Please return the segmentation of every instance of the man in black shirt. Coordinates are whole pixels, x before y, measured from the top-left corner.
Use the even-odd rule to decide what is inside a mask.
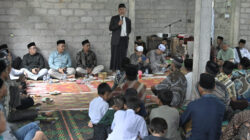
[[[45,64],[43,56],[37,52],[36,44],[33,42],[32,42],[28,44],[27,47],[29,51],[30,52],[23,56],[23,62],[22,60],[24,70],[27,75],[28,78],[34,80],[38,80],[36,79],[40,78],[48,73],[48,71],[45,67]]]

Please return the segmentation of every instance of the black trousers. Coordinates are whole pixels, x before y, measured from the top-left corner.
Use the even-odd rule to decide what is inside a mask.
[[[34,105],[34,100],[30,97],[25,98],[21,99],[21,105],[17,107],[16,108],[16,109],[21,110],[26,109]]]
[[[121,63],[124,57],[125,58],[127,56],[128,42],[128,37],[120,37],[120,40],[118,45],[112,45],[111,48],[111,54],[110,69],[113,70],[118,70],[119,68],[119,71],[121,67]]]
[[[28,109],[30,110],[18,110],[10,112],[8,118],[6,119],[10,122],[23,121],[29,120],[33,120],[36,119],[38,115],[38,111],[33,109]]]
[[[93,125],[94,130],[93,139],[94,140],[106,140],[108,138],[109,130],[110,126],[105,125],[101,124],[96,124],[98,125]]]

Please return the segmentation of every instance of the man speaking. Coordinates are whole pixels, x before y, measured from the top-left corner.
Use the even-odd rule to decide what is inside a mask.
[[[121,67],[121,60],[127,56],[127,52],[129,39],[129,35],[131,31],[131,20],[127,17],[125,17],[126,12],[126,8],[125,4],[119,4],[118,9],[118,11],[119,15],[113,16],[111,19],[109,27],[109,30],[112,31],[111,46],[111,54],[110,69],[114,72],[115,70],[119,70]]]

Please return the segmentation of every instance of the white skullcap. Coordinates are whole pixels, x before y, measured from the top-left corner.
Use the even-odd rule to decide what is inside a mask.
[[[143,52],[143,47],[141,46],[137,46],[136,49],[138,52]]]
[[[158,49],[162,51],[163,53],[166,49],[166,47],[162,44],[160,44],[158,47]]]

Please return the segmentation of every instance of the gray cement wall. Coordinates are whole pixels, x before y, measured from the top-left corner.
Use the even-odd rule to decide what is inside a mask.
[[[18,56],[22,56],[28,52],[26,46],[29,42],[34,41],[46,59],[48,59],[49,54],[56,49],[56,41],[59,39],[65,39],[74,64],[75,64],[75,53],[81,49],[81,40],[89,39],[92,45],[92,50],[96,52],[98,60],[98,64],[103,64],[107,70],[109,68],[110,54],[110,43],[111,33],[108,29],[111,16],[116,15],[117,13],[117,5],[123,1],[127,6],[127,15],[129,15],[129,8],[128,4],[129,0],[46,0],[0,0],[0,44],[7,43],[14,54]],[[146,42],[146,36],[158,33],[159,32],[168,33],[169,29],[162,28],[175,20],[182,19],[182,22],[172,26],[172,33],[185,33],[194,34],[194,28],[195,0],[135,0],[135,9],[131,9],[135,14],[135,26],[132,30],[135,36],[141,35]],[[231,7],[226,7],[226,0],[215,0],[215,37],[222,34],[227,42],[230,42],[232,31],[230,32],[232,26],[234,26],[232,16],[228,19],[224,18],[225,13],[229,13],[231,16],[235,11]],[[236,37],[247,39],[247,45],[250,46],[250,0],[236,1],[236,3],[241,2],[240,6],[239,35]],[[131,36],[130,40],[132,43],[135,39]],[[129,47],[134,47],[131,42]],[[233,0],[227,0],[232,2]]]
[[[240,14],[240,19],[239,23],[240,21],[239,30],[239,39],[245,39],[247,40],[247,44],[246,45],[249,50],[250,50],[250,0],[241,0],[240,7],[241,5]]]
[[[250,50],[250,0],[214,0],[215,2],[215,38],[219,35],[223,36],[226,42],[232,46],[230,47],[235,47],[238,43],[239,39],[246,39],[247,41],[246,47]],[[226,13],[230,15],[230,18],[225,18]]]
[[[215,16],[214,25],[214,34],[215,40],[214,42],[217,46],[216,41],[217,36],[223,36],[225,42],[229,43],[230,39],[231,22],[232,14],[232,8],[226,6],[226,0],[214,0],[214,12]],[[230,18],[225,18],[225,13],[229,13],[230,14]]]
[[[188,19],[192,24],[194,17],[189,15],[194,13],[188,5],[194,3],[194,0],[140,0],[136,0],[135,3],[135,11],[136,15],[135,28],[135,36],[141,35],[146,42],[146,36],[159,33],[168,33],[169,29],[163,27],[177,20],[182,19],[182,22],[176,24],[172,26],[172,33],[182,33],[191,32],[193,35],[193,29],[192,25],[188,25],[187,23]],[[192,5],[193,9],[194,11],[194,5],[193,7]]]
[[[42,54],[47,60],[51,51],[56,50],[56,41],[59,39],[65,39],[67,44],[68,50],[70,52],[74,65],[76,54],[81,48],[81,42],[86,39],[90,41],[92,46],[92,50],[97,53],[98,64],[104,64],[106,69],[108,69],[110,60],[110,43],[111,33],[108,28],[111,16],[116,15],[119,2],[123,2],[128,6],[128,0],[52,0],[0,0],[0,44],[7,43],[14,54],[21,57],[28,52],[26,47],[28,43],[34,41]]]

